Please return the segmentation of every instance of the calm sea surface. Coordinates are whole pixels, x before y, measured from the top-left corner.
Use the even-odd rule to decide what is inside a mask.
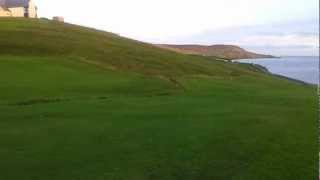
[[[315,84],[319,84],[319,57],[283,57],[281,58],[259,59],[249,59],[237,60],[237,62],[252,63],[261,65],[265,67],[272,73],[281,75],[300,80],[310,83]]]

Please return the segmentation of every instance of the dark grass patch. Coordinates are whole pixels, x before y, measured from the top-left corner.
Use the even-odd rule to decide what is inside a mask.
[[[110,98],[105,96],[101,96],[96,99],[102,100],[106,100]]]
[[[18,102],[11,104],[8,105],[17,106],[27,106],[39,104],[43,104],[56,103],[62,102],[69,101],[69,99],[57,98],[41,98],[37,99],[34,99],[23,101]]]

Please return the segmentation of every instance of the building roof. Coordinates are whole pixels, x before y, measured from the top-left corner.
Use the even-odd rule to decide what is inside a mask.
[[[19,7],[28,7],[29,1],[31,0],[0,0],[0,6],[8,8]]]

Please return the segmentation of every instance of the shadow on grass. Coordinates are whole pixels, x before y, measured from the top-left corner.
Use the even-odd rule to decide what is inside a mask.
[[[41,104],[56,103],[62,102],[69,101],[69,99],[57,98],[40,98],[38,99],[34,99],[23,101],[18,102],[10,104],[8,105],[15,106],[28,106],[37,104]]]

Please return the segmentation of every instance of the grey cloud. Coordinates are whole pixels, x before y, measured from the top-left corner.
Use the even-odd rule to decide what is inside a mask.
[[[223,44],[242,41],[242,39],[249,38],[255,36],[273,36],[282,37],[292,35],[303,37],[319,37],[319,18],[312,19],[286,22],[270,24],[265,24],[253,26],[232,27],[228,28],[214,30],[210,30],[197,34],[190,36],[176,38],[169,43],[188,44],[205,44],[209,45],[214,44]],[[279,55],[287,54],[288,55],[296,54],[307,55],[318,55],[319,53],[318,49],[313,46],[300,45],[285,45],[280,48],[276,45],[260,46],[257,45],[253,46],[249,44],[242,44],[242,46],[249,48],[252,50],[257,50],[258,52]]]

